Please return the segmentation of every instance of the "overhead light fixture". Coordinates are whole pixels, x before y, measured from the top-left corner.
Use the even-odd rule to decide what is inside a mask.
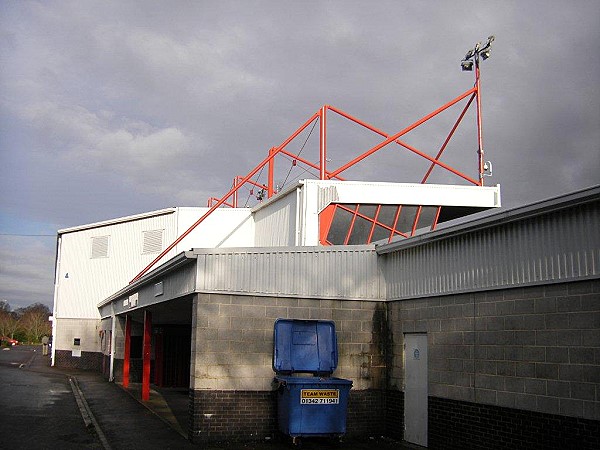
[[[483,165],[483,171],[482,175],[485,176],[492,176],[492,171],[493,169],[491,161],[486,161]]]
[[[485,60],[490,57],[491,49],[491,43],[495,40],[495,36],[492,35],[487,38],[487,40],[483,46],[480,42],[476,43],[473,49],[468,50],[464,58],[461,62],[461,67],[463,71],[472,71],[474,66],[479,68],[479,62],[481,56],[481,60]]]

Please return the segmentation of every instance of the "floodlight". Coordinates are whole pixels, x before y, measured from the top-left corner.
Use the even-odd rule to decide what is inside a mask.
[[[483,171],[482,175],[485,176],[492,176],[492,170],[493,170],[491,161],[486,161],[483,166]]]
[[[471,60],[465,60],[461,61],[461,67],[463,71],[472,71],[473,69],[473,61]]]
[[[483,46],[481,42],[476,43],[473,49],[468,50],[464,58],[461,62],[461,67],[463,71],[472,71],[474,65],[479,68],[480,59],[485,60],[490,57],[491,49],[491,43],[495,40],[495,36],[490,35],[487,40]]]

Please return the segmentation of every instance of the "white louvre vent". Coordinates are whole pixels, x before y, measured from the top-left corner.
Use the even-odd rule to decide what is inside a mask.
[[[142,252],[143,254],[154,253],[158,253],[162,251],[163,239],[163,230],[152,230],[148,231],[143,231],[143,247]]]
[[[108,235],[104,236],[100,236],[92,237],[91,250],[91,258],[104,258],[108,257],[109,237]]]

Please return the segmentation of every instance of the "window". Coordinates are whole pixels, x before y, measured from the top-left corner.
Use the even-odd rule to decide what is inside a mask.
[[[92,237],[91,248],[91,258],[104,258],[108,257],[109,241],[109,236],[107,235],[105,236],[100,236]]]
[[[434,206],[361,204],[338,204],[332,203],[319,214],[319,236],[321,245],[342,245],[365,244],[386,240],[390,241],[398,236],[406,238],[435,228],[440,207]]]
[[[143,232],[143,243],[142,254],[157,253],[162,252],[163,238],[163,229],[159,230],[152,230]]]

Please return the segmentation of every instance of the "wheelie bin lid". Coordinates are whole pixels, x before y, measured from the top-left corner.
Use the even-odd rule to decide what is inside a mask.
[[[279,374],[308,373],[318,376],[330,376],[337,367],[338,361],[337,342],[335,330],[335,325],[334,321],[318,320],[276,319],[274,326],[273,370]]]

